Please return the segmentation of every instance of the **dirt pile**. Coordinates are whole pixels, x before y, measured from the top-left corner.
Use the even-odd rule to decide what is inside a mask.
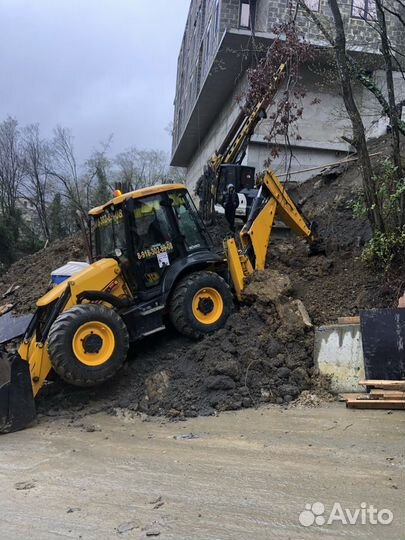
[[[225,328],[195,344],[184,355],[184,373],[176,373],[176,392],[172,393],[169,381],[173,378],[173,372],[165,367],[156,377],[152,375],[146,379],[143,399],[138,403],[142,410],[154,413],[170,408],[174,414],[189,414],[193,411],[238,409],[270,401],[280,403],[289,402],[310,386],[310,379],[313,374],[312,359],[313,338],[309,322],[303,317],[295,300],[287,296],[291,289],[290,281],[273,269],[260,276],[259,288],[255,279],[248,289],[244,305],[229,318]],[[265,292],[259,294],[257,288]]]
[[[269,258],[269,267],[276,269],[290,278],[294,296],[302,300],[314,325],[321,325],[336,322],[338,317],[345,316],[358,315],[361,309],[369,309],[375,307],[392,307],[396,305],[401,289],[400,284],[396,281],[391,282],[387,277],[364,265],[360,259],[360,249],[352,248],[334,250],[328,250],[326,256],[309,257],[307,244],[302,240],[292,237],[275,239],[271,247]]]
[[[197,343],[167,332],[136,345],[130,356],[134,359],[128,365],[124,376],[118,375],[114,381],[101,388],[84,391],[65,387],[59,383],[50,388],[39,401],[39,410],[46,414],[73,414],[73,418],[88,404],[94,410],[107,409],[114,413],[123,410],[176,417],[187,417],[254,406],[264,402],[288,403],[297,398],[302,391],[310,388],[314,371],[312,358],[313,344],[313,333],[311,323],[302,302],[291,296],[292,286],[289,279],[275,270],[270,270],[256,276],[248,286],[245,303],[230,316],[225,328]]]
[[[79,234],[68,238],[51,243],[48,247],[41,250],[34,254],[24,257],[12,265],[7,272],[0,277],[0,304],[7,303],[14,304],[13,312],[18,313],[29,313],[35,311],[35,304],[38,298],[44,294],[50,286],[51,272],[71,260],[86,261],[86,254],[82,236]],[[3,297],[9,290],[13,286],[13,290],[3,298]]]
[[[362,247],[371,236],[371,230],[367,219],[354,217],[353,212],[353,203],[362,200],[362,175],[357,160],[342,164],[320,171],[319,175],[315,176],[304,183],[295,186],[287,184],[287,188],[309,219],[317,222],[324,238],[329,252],[352,249]],[[392,150],[391,140],[389,136],[383,136],[368,143],[370,157],[375,174],[382,173],[384,160],[391,154]],[[405,156],[405,138],[403,138],[401,144],[402,155]]]
[[[393,269],[389,274],[385,274],[365,265],[361,259],[362,249],[371,236],[371,229],[366,218],[355,217],[353,213],[353,203],[360,200],[362,192],[362,179],[357,161],[334,167],[298,186],[287,188],[308,219],[317,221],[326,250],[326,257],[308,257],[308,252],[305,242],[291,235],[277,235],[269,250],[268,265],[289,276],[292,282],[294,294],[303,301],[314,324],[319,325],[335,322],[339,316],[357,315],[361,309],[384,307],[396,307],[399,296],[404,292],[403,275],[402,269]],[[389,151],[390,140],[386,136],[369,143],[374,170],[378,172]]]

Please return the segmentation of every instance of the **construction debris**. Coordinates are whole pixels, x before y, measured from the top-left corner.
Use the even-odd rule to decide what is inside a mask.
[[[361,385],[371,389],[374,388],[389,390],[405,391],[405,380],[377,380],[370,379],[366,380],[360,380],[359,383]]]
[[[5,314],[11,310],[12,308],[13,310],[14,304],[5,304],[0,306],[0,316]]]
[[[396,409],[405,410],[405,399],[400,400],[396,400],[388,398],[382,398],[374,399],[370,397],[366,397],[362,398],[348,398],[345,405],[349,408],[368,409]]]
[[[352,395],[347,395],[346,400],[346,407],[351,408],[390,409],[398,409],[405,410],[405,381],[381,380],[363,380],[358,383],[371,391],[368,393]]]

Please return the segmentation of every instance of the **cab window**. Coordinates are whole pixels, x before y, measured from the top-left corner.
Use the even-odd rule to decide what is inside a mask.
[[[95,218],[95,230],[96,252],[97,257],[100,258],[114,256],[117,249],[125,251],[126,247],[125,230],[123,214],[122,209],[113,207]]]
[[[209,243],[209,236],[203,231],[205,230],[202,222],[188,193],[184,192],[177,192],[169,195],[177,221],[180,232],[184,238],[184,240],[187,251],[192,251],[207,248]]]
[[[171,240],[170,228],[165,207],[161,205],[161,196],[149,197],[143,200],[135,200],[134,207],[135,205],[134,214],[136,227],[135,234],[135,245],[137,250],[145,250],[167,242]]]

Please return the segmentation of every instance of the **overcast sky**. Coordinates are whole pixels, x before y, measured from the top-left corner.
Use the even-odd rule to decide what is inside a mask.
[[[16,117],[20,124],[39,123],[44,136],[49,136],[57,123],[71,129],[75,137],[75,146],[80,159],[86,158],[100,141],[105,141],[111,133],[114,135],[112,149],[113,154],[134,145],[140,148],[151,148],[169,151],[171,147],[170,136],[164,128],[172,121],[177,59],[190,0],[0,0],[0,121],[8,115]]]

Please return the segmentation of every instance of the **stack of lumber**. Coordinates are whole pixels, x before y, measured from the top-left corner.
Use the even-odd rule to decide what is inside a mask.
[[[365,380],[359,381],[360,385],[365,386],[369,393],[359,394],[345,394],[346,407],[353,408],[384,409],[401,409],[405,410],[405,380]]]

